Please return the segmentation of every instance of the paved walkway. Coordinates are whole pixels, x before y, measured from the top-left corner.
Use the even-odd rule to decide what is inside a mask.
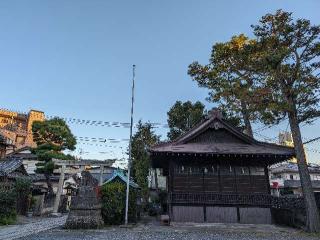
[[[18,225],[4,226],[0,227],[0,239],[7,240],[12,240],[24,237],[41,232],[45,231],[62,226],[65,223],[67,216],[61,216],[63,217],[49,218],[38,218],[37,221],[28,223],[22,225]]]

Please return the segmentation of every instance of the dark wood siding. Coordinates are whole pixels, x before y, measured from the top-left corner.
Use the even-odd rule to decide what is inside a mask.
[[[268,180],[263,167],[255,166],[234,166],[230,164],[214,165],[215,164],[210,165],[206,164],[195,166],[189,165],[175,164],[172,171],[172,192],[185,192],[196,193],[211,192],[234,193],[244,193],[248,194],[253,193],[268,193]]]
[[[240,223],[247,224],[271,224],[271,212],[270,208],[255,208],[251,207],[253,208],[241,208],[239,209],[240,217]]]
[[[173,221],[180,222],[204,222],[204,214],[203,207],[195,206],[173,206],[172,211],[172,217]]]
[[[206,218],[207,222],[214,223],[237,223],[238,219],[237,218],[237,208],[235,207],[206,207]]]
[[[219,176],[215,175],[204,175],[204,191],[207,192],[218,192],[220,191],[219,182]]]

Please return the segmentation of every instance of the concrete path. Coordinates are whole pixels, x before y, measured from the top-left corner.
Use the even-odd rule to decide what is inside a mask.
[[[61,216],[63,217],[49,218],[41,218],[34,222],[29,223],[21,225],[1,226],[0,229],[0,239],[7,240],[12,240],[28,236],[34,234],[52,229],[63,226],[66,221],[67,216]]]

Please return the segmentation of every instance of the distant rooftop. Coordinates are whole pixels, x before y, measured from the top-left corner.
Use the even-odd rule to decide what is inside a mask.
[[[294,173],[298,173],[298,165],[295,163],[288,162],[290,163],[285,163],[278,165],[272,167],[271,169],[271,173],[288,173],[286,172]],[[320,173],[320,165],[314,164],[308,164],[308,168],[310,173]]]

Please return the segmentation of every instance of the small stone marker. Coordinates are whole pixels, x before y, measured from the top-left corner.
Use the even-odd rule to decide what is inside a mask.
[[[160,217],[160,221],[161,225],[169,226],[170,224],[170,219],[168,215],[161,215]]]

